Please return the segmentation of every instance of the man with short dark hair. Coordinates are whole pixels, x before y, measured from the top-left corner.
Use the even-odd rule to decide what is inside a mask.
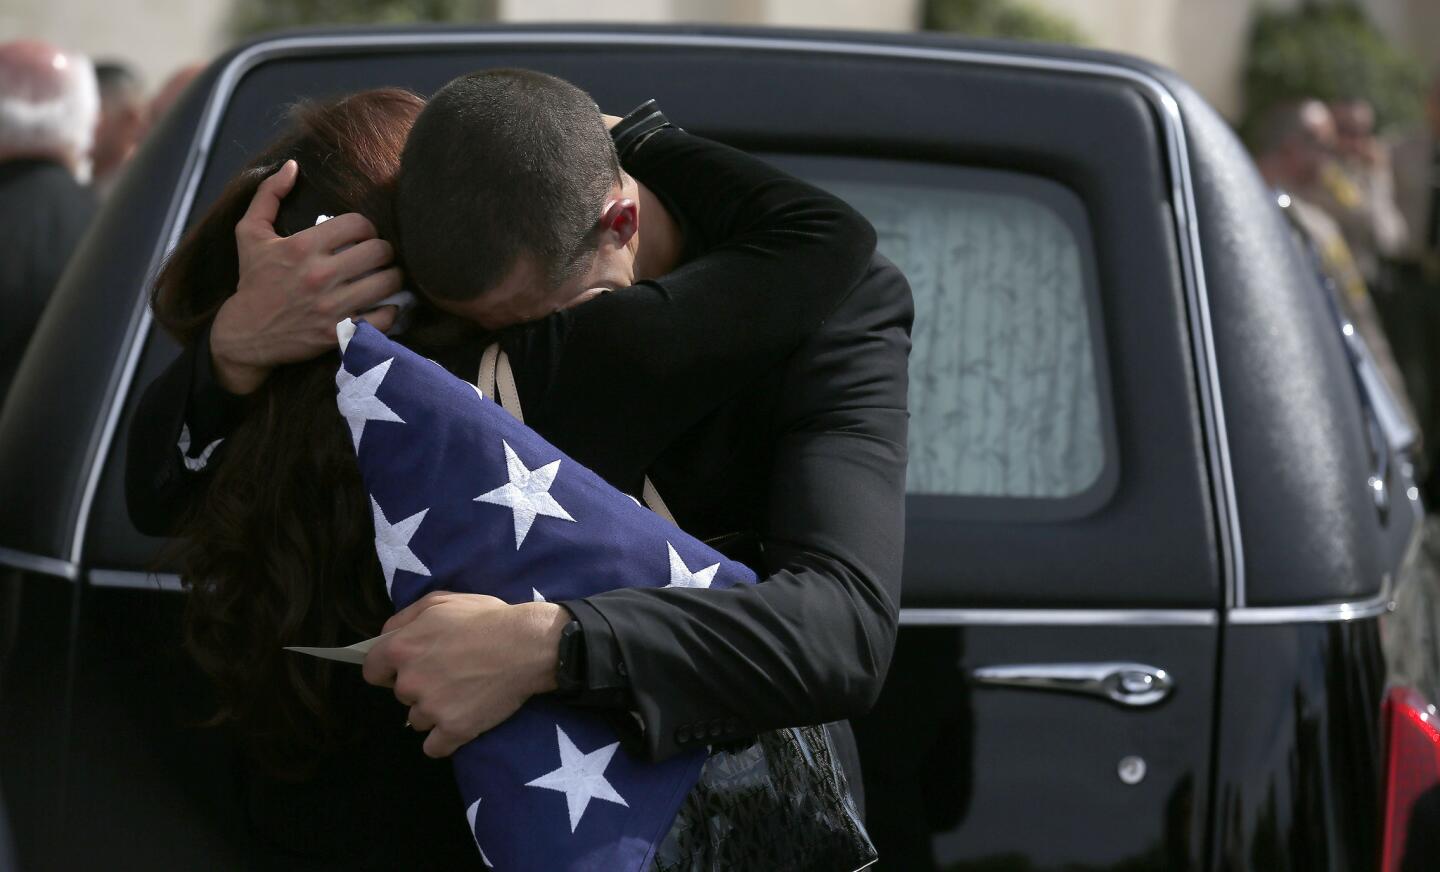
[[[656,109],[615,127],[627,164],[649,187],[616,166],[613,147],[587,94],[562,81],[533,72],[501,70],[461,77],[435,95],[410,134],[402,164],[396,213],[401,247],[415,285],[437,305],[492,329],[575,312],[507,348],[516,364],[521,396],[566,398],[527,409],[526,421],[563,450],[618,486],[636,492],[648,471],[687,529],[702,537],[735,532],[751,533],[774,552],[746,554],[767,581],[739,595],[673,589],[617,591],[561,605],[577,619],[591,654],[587,690],[626,689],[614,697],[640,713],[648,752],[662,758],[697,738],[732,739],[760,729],[844,718],[864,711],[878,689],[893,638],[893,604],[875,598],[891,580],[873,576],[870,560],[898,543],[897,521],[903,514],[904,331],[884,365],[860,353],[866,319],[908,319],[908,294],[864,295],[837,329],[855,329],[853,362],[786,395],[787,371],[766,360],[726,360],[727,330],[763,331],[808,290],[835,282],[846,259],[869,254],[821,236],[832,201],[795,187],[787,207],[799,218],[770,233],[744,231],[764,221],[763,194],[785,177],[750,169],[753,159],[674,129]],[[706,218],[722,217],[738,240],[708,239],[707,254],[676,270],[678,251],[640,241],[649,220],[669,214],[649,190],[674,192],[683,186],[710,192],[718,216],[686,215],[685,237],[699,234]],[[401,645],[381,643],[366,666],[367,679],[385,684],[429,668],[401,656]],[[609,329],[581,321],[619,306],[604,290],[637,291],[637,278],[663,276],[655,302],[633,301]],[[738,303],[746,297],[730,286],[759,280],[767,263],[785,261],[763,319]],[[617,414],[628,402],[614,385],[628,379],[655,386],[665,399],[658,414]],[[856,377],[873,380],[883,404],[849,411],[849,434],[825,433],[825,418],[864,393]],[[647,321],[666,317],[669,298],[704,288],[705,315],[648,330]],[[663,372],[671,360],[714,359],[710,383],[671,384]],[[584,351],[585,329],[647,337],[643,346]],[[455,739],[468,738],[492,716],[476,709],[471,717],[435,722]],[[562,353],[592,362],[554,377]],[[815,364],[802,349],[788,368],[795,373]],[[725,489],[706,479],[725,470],[737,486]],[[815,431],[790,434],[784,421],[800,422]],[[456,708],[441,690],[434,709]],[[814,457],[833,450],[835,466]]]
[[[633,210],[618,205],[639,196],[632,178],[624,185],[615,147],[595,106],[583,91],[552,77],[526,70],[499,70],[458,78],[435,95],[417,120],[407,143],[397,194],[398,229],[410,281],[432,301],[487,326],[527,321],[548,313],[545,304],[569,302],[581,289],[626,287],[634,281],[625,271],[615,273],[614,257],[601,246],[604,231],[618,221],[634,226]],[[611,191],[617,191],[617,210],[600,214]],[[478,308],[453,305],[468,301],[480,304]]]
[[[872,255],[874,231],[840,201],[739,152],[680,131],[652,104],[606,126],[587,94],[558,79],[522,71],[491,71],[457,79],[436,95],[413,128],[403,161],[396,215],[402,252],[414,284],[435,303],[487,329],[436,358],[469,379],[485,344],[498,340],[514,363],[526,424],[619,488],[638,494],[648,475],[683,527],[753,566],[765,581],[742,592],[681,588],[621,590],[551,606],[584,654],[557,675],[558,622],[520,622],[515,607],[475,595],[430,596],[397,615],[365,663],[367,681],[394,686],[431,755],[442,755],[505,719],[538,687],[562,691],[573,703],[612,710],[630,748],[658,760],[688,747],[737,740],[774,727],[843,720],[867,709],[880,689],[894,641],[903,535],[907,364],[912,306],[908,286],[895,267]],[[228,317],[221,308],[209,348],[220,383],[248,383],[301,350],[270,351],[262,316]],[[272,312],[293,290],[292,266],[235,294],[235,312]],[[136,432],[127,486],[135,509],[183,500],[183,493],[143,494],[153,462],[133,462],[163,437]],[[837,743],[853,785],[860,789],[853,740],[842,724]],[[281,196],[289,181],[266,181],[256,201]],[[135,421],[151,419],[159,397],[148,395]]]

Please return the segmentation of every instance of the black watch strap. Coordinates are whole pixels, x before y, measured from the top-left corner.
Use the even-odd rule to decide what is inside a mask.
[[[610,131],[619,157],[623,163],[630,157],[653,135],[663,129],[670,128],[677,129],[660,110],[656,101],[652,99],[647,101],[628,114]]]
[[[571,620],[563,627],[558,645],[556,672],[556,694],[560,696],[576,696],[585,689],[585,656],[586,652],[583,627],[578,620]]]

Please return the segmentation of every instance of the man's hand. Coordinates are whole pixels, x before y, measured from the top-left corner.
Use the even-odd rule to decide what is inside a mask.
[[[401,271],[391,266],[395,255],[390,244],[377,238],[374,226],[360,214],[348,213],[284,238],[277,235],[274,225],[282,200],[295,185],[299,166],[292,160],[261,183],[247,211],[235,229],[239,260],[238,288],[216,314],[210,337],[213,364],[220,385],[234,394],[249,394],[260,386],[274,366],[311,359],[336,346],[335,323],[364,310],[401,288]],[[378,330],[389,330],[398,312],[392,306],[365,315]]]
[[[410,605],[387,621],[384,632],[397,631],[374,646],[365,658],[362,675],[371,684],[393,687],[397,700],[410,707],[409,722],[415,730],[430,731],[422,747],[427,756],[437,758],[450,755],[461,745],[506,720],[533,695],[553,690],[561,629],[572,619],[563,607],[549,603],[510,604],[485,595],[435,592]]]

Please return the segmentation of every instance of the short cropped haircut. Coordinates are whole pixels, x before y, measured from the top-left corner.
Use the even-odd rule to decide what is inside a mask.
[[[595,228],[606,198],[621,176],[615,148],[593,99],[565,80],[529,70],[495,69],[465,75],[451,81],[433,96],[412,129],[403,154],[396,201],[396,226],[404,264],[414,287],[434,298],[455,301],[471,300],[498,285],[524,257],[530,257],[552,288],[585,270],[596,248]]]

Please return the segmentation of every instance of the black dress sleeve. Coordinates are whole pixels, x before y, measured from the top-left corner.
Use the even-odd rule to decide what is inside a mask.
[[[212,463],[218,463],[223,455],[223,441],[243,419],[245,400],[221,388],[212,371],[208,328],[145,389],[131,424],[127,447],[125,493],[131,521],[141,533],[154,536],[171,535],[186,509],[199,497]]]
[[[909,287],[899,270],[877,256],[875,265],[837,312],[785,365],[775,420],[754,425],[772,427],[776,446],[767,515],[760,531],[764,554],[760,583],[723,590],[620,589],[567,604],[585,626],[587,650],[604,665],[592,689],[616,685],[616,668],[631,691],[627,704],[643,721],[643,736],[630,735],[652,759],[663,759],[688,747],[730,741],[766,729],[832,721],[860,715],[872,705],[884,681],[896,634],[904,534],[908,367],[913,307]]]
[[[609,481],[632,485],[670,443],[756,378],[784,362],[854,288],[875,249],[875,232],[866,220],[840,199],[742,152],[671,127],[654,130],[626,157],[626,169],[667,203],[684,224],[692,258],[666,276],[636,284],[558,314],[530,335],[546,338],[548,366],[528,385],[524,369],[517,376],[526,405],[526,420],[559,447]]]

